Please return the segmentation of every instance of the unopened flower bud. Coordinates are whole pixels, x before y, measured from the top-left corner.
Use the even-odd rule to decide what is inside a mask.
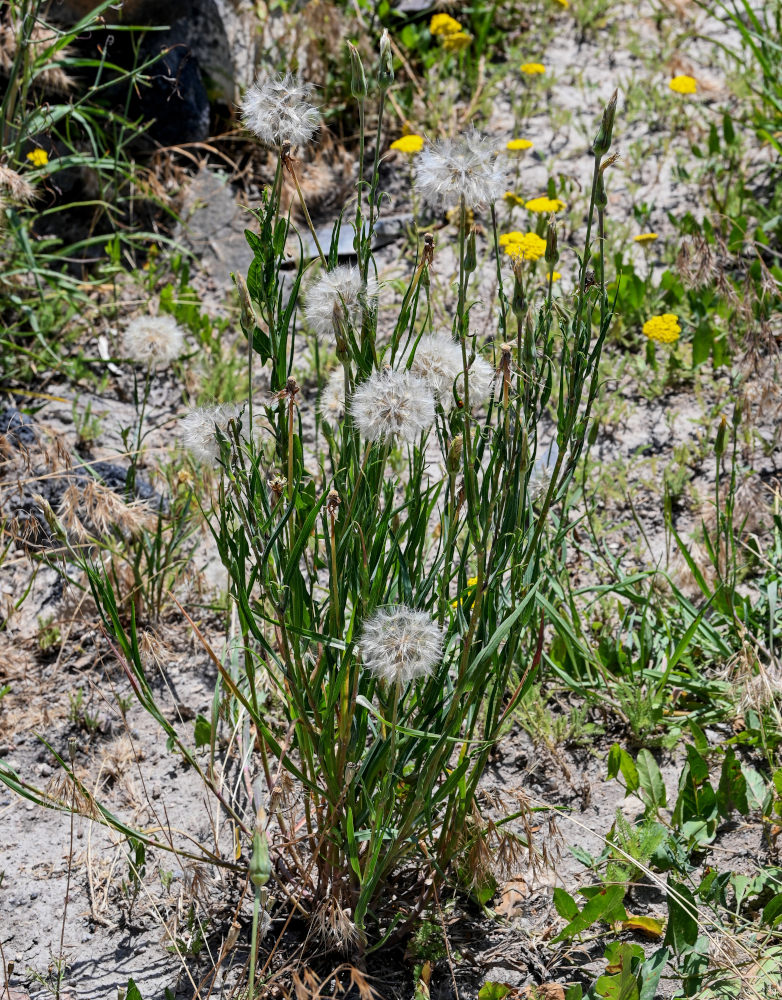
[[[716,457],[720,458],[724,452],[725,448],[725,443],[727,431],[727,422],[725,417],[723,416],[715,438],[714,452]]]
[[[470,230],[467,239],[464,266],[465,272],[469,274],[475,271],[477,264],[476,241],[475,232],[474,228]]]
[[[512,309],[519,323],[520,323],[524,314],[526,306],[525,298],[522,284],[517,273],[514,273],[514,285],[512,301]]]
[[[548,225],[546,241],[545,258],[546,263],[552,268],[557,262],[559,258],[557,233],[556,224],[552,216],[549,221]]]
[[[390,38],[387,30],[384,30],[380,42],[380,52],[378,76],[378,84],[382,90],[387,90],[393,82],[394,78],[393,61]]]
[[[266,884],[269,880],[271,873],[268,844],[265,832],[257,829],[255,830],[252,841],[252,853],[249,866],[249,875],[251,880],[256,887],[260,887]]]
[[[451,475],[455,475],[459,470],[461,466],[461,460],[463,445],[463,437],[459,435],[453,439],[448,452],[447,461],[448,471]]]
[[[350,57],[351,67],[351,92],[353,97],[358,100],[363,100],[367,94],[367,82],[361,58],[357,48],[352,43],[347,42]]]
[[[240,308],[240,321],[243,331],[249,335],[252,333],[256,325],[256,318],[245,279],[240,273],[236,272],[234,278],[239,296]]]
[[[603,173],[601,169],[598,173],[595,191],[595,204],[598,208],[603,209],[607,206],[607,194],[605,186]]]
[[[611,144],[618,95],[616,90],[604,109],[600,128],[592,144],[592,150],[595,156],[600,157],[606,154]]]

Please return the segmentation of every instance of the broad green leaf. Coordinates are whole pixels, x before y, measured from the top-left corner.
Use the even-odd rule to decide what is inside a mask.
[[[622,902],[624,898],[625,890],[624,885],[612,885],[600,890],[596,895],[589,899],[579,914],[553,939],[555,942],[573,937],[583,932],[600,920],[616,914],[617,910],[621,910],[624,918],[626,914],[623,909]]]
[[[660,769],[649,750],[644,748],[639,751],[636,761],[636,765],[639,781],[639,791],[650,807],[655,811],[666,807],[667,801],[667,793]]]

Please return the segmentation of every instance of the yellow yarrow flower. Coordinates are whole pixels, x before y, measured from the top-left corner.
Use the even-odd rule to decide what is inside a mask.
[[[677,75],[669,81],[669,88],[674,92],[685,95],[695,94],[697,90],[697,82],[694,77],[687,75]]]
[[[556,0],[563,8],[567,9],[570,5],[569,0]]]
[[[525,207],[532,212],[541,213],[554,213],[560,211],[565,207],[565,203],[559,199],[553,199],[543,196],[526,202]]]
[[[681,328],[678,322],[678,315],[670,313],[658,315],[652,317],[643,324],[643,332],[649,339],[664,343],[672,343],[679,339]]]
[[[521,138],[510,140],[505,147],[510,151],[523,151],[532,148],[534,144],[529,140]]]
[[[422,136],[412,133],[401,137],[390,144],[390,149],[403,153],[411,155],[419,153],[423,148],[424,144],[424,140]]]
[[[525,63],[520,66],[520,70],[527,75],[541,75],[546,72],[544,64],[531,62],[529,63]]]
[[[442,46],[444,51],[461,51],[465,49],[470,45],[473,36],[467,32],[462,31],[445,34],[442,37]]]
[[[658,238],[658,234],[653,232],[639,234],[633,237],[633,241],[639,243],[643,244],[651,242]]]
[[[477,585],[478,579],[477,577],[470,577],[467,581],[467,589],[473,589]],[[452,608],[456,608],[460,603],[458,598],[450,602]]]
[[[555,282],[561,279],[561,272],[553,271],[555,272],[550,272],[546,276],[547,283],[549,279],[553,282]]]
[[[545,254],[546,246],[546,241],[534,233],[530,232],[525,234],[517,233],[507,234],[514,237],[520,237],[504,244],[506,254],[517,260],[527,261],[536,261]]]
[[[511,243],[517,243],[524,239],[525,234],[519,231],[512,231],[512,232],[501,234],[498,239],[499,246],[505,246]]]
[[[434,35],[448,35],[462,32],[462,27],[461,23],[446,13],[439,13],[432,16],[430,23],[430,32]]]
[[[49,159],[47,152],[43,149],[37,148],[26,154],[26,158],[31,162],[34,167],[42,167],[48,165]]]
[[[503,197],[506,203],[511,207],[523,207],[524,203],[524,199],[520,196],[508,190]]]

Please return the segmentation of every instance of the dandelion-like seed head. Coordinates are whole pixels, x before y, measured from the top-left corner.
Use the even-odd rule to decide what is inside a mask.
[[[359,269],[350,265],[343,265],[321,274],[308,291],[305,308],[305,317],[315,333],[322,341],[329,342],[343,326],[348,325],[356,329],[360,326],[364,309],[371,309],[379,290],[377,280],[371,275],[364,284]]]
[[[155,367],[168,364],[177,358],[182,352],[184,344],[184,333],[172,316],[163,314],[155,317],[141,316],[132,321],[124,331],[122,342],[124,354],[135,362]]]
[[[35,188],[29,181],[18,172],[7,166],[0,165],[0,194],[6,195],[10,201],[18,203],[29,203],[35,196]]]
[[[365,624],[359,646],[364,666],[377,677],[391,684],[405,685],[419,678],[430,676],[442,659],[443,647],[443,632],[427,613],[415,610],[405,605],[395,605],[376,611]]]
[[[643,333],[651,340],[655,340],[662,343],[672,343],[679,339],[681,328],[678,322],[678,315],[670,313],[667,313],[659,315],[655,315],[645,322],[643,326]]]
[[[321,416],[330,426],[334,427],[343,419],[345,412],[345,389],[344,372],[342,368],[338,368],[331,373],[319,397],[318,408]]]
[[[546,463],[536,464],[528,482],[528,493],[531,503],[539,503],[546,495],[550,486],[553,467]]]
[[[434,208],[441,210],[455,208],[463,198],[467,209],[477,209],[502,198],[508,186],[504,170],[497,161],[496,152],[491,143],[472,130],[459,138],[438,140],[428,144],[418,158],[415,178],[417,188],[426,202]]]
[[[415,348],[415,352],[410,363],[410,370],[427,384],[447,414],[454,406],[454,386],[458,395],[464,390],[464,368],[461,344],[446,335],[428,335],[420,338]],[[481,356],[477,355],[469,369],[469,391],[471,407],[482,402],[489,396],[494,379],[494,370]]]
[[[247,90],[240,104],[243,124],[258,137],[265,145],[279,149],[285,142],[294,146],[301,146],[311,141],[320,123],[320,113],[310,102],[312,87],[291,74],[281,77],[259,78]]]
[[[389,370],[381,372],[375,372],[355,389],[350,399],[348,408],[354,422],[365,439],[372,442],[398,437],[412,443],[433,424],[435,416],[435,403],[432,391],[426,381],[406,370]]]
[[[240,407],[235,404],[228,403],[193,408],[181,419],[180,430],[182,442],[196,460],[202,463],[214,463],[219,456],[220,450],[217,432],[227,436],[229,423],[240,418]]]

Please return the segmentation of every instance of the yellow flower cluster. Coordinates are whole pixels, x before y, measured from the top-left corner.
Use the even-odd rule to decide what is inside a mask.
[[[651,232],[639,234],[633,237],[633,241],[642,244],[650,243],[658,238],[658,234]]]
[[[505,248],[505,253],[514,258],[521,260],[535,261],[544,255],[546,248],[546,241],[533,232],[524,233],[517,231],[513,231],[500,235],[498,243]]]
[[[678,315],[670,313],[658,315],[652,317],[643,324],[643,332],[649,339],[664,343],[672,343],[679,339],[681,328],[678,322]]]
[[[533,147],[533,143],[529,140],[520,138],[508,141],[506,148],[510,151],[523,151]]]
[[[472,35],[464,31],[459,31],[442,36],[442,46],[445,51],[452,51],[457,52],[466,49],[470,44],[472,40]]]
[[[520,70],[527,75],[533,76],[534,75],[541,75],[545,73],[545,67],[542,63],[531,62],[529,63],[525,63],[520,66]]]
[[[561,273],[556,271],[552,272],[548,272],[550,273],[546,275],[547,282],[550,278],[553,283],[561,279]]]
[[[39,167],[46,166],[49,161],[48,153],[43,149],[37,148],[32,151],[27,153],[26,156],[27,160],[35,167]]]
[[[477,585],[478,579],[477,577],[470,577],[467,581],[467,587],[470,591]],[[461,601],[457,598],[450,602],[451,608],[456,608],[460,605]]]
[[[511,207],[524,207],[524,199],[520,196],[508,190],[503,196],[506,203]]]
[[[411,155],[419,153],[423,148],[424,144],[424,140],[422,136],[415,134],[404,135],[390,144],[390,149],[403,153]]]
[[[557,0],[557,1],[563,8],[567,9],[570,5],[569,0]]]
[[[669,80],[669,88],[674,92],[685,95],[694,94],[697,92],[697,82],[694,77],[687,75],[678,75]]]
[[[445,36],[462,32],[462,26],[460,22],[446,13],[439,13],[432,16],[430,23],[430,33],[437,36]]]
[[[565,208],[565,203],[559,199],[553,199],[543,196],[526,202],[525,207],[530,211],[537,213],[555,213]]]

